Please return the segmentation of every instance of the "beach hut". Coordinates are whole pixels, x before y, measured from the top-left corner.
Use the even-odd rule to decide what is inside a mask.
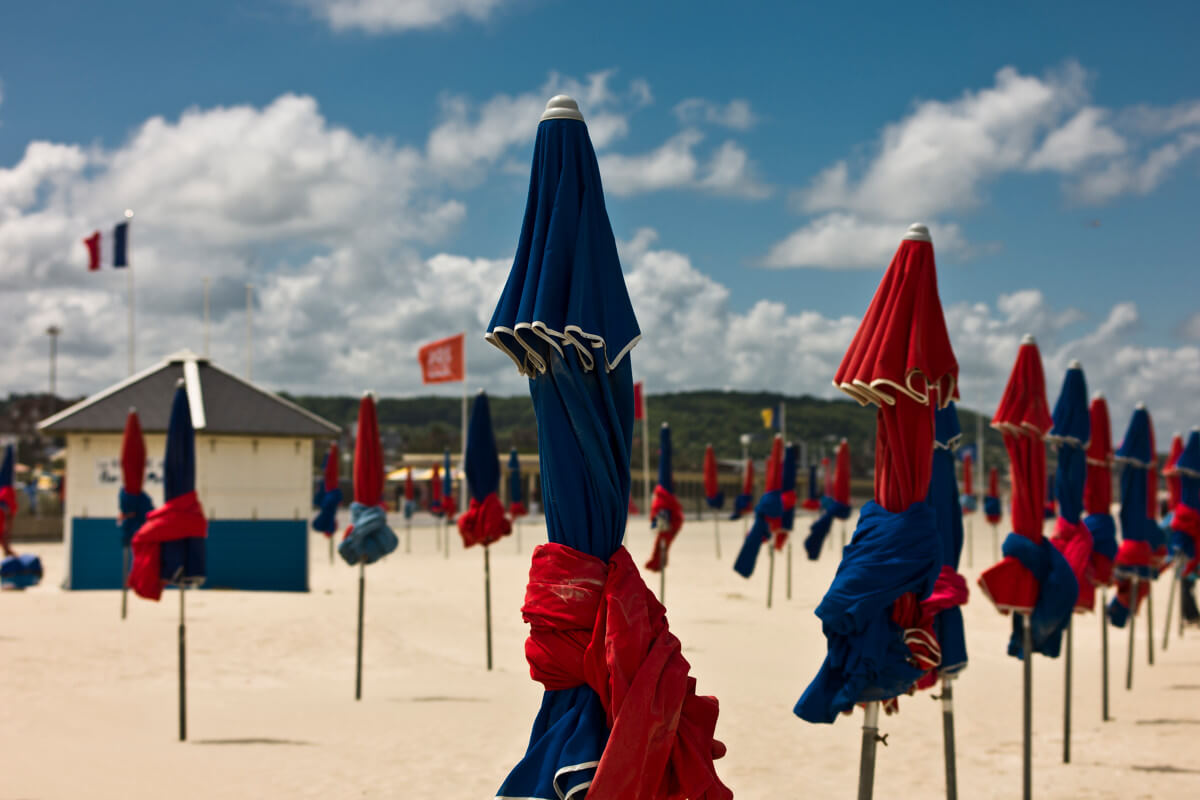
[[[119,589],[123,582],[121,530],[116,521],[114,498],[121,483],[120,449],[125,421],[130,408],[137,408],[149,453],[144,489],[157,507],[163,503],[162,454],[175,382],[184,380],[196,433],[197,491],[209,519],[206,587],[245,590],[308,591],[308,528],[313,468],[313,441],[340,434],[338,426],[222,369],[209,360],[185,351],[171,356],[157,364],[87,398],[38,424],[42,432],[66,437],[66,489],[63,532],[67,551],[65,589]]]

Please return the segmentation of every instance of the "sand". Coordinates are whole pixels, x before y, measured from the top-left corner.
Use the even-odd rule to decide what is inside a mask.
[[[310,594],[188,592],[189,742],[177,742],[176,629],[180,605],[174,592],[157,604],[131,597],[129,619],[120,621],[118,592],[62,592],[63,547],[31,544],[47,566],[47,580],[34,590],[0,594],[1,751],[5,762],[0,799],[137,798],[489,798],[523,751],[542,690],[529,679],[522,649],[526,631],[519,614],[531,547],[545,537],[541,525],[524,524],[520,552],[512,539],[492,547],[495,671],[484,670],[482,553],[463,550],[456,534],[449,560],[436,549],[434,527],[413,530],[412,554],[401,551],[368,568],[364,698],[353,701],[357,569],[328,563],[324,539],[313,535]],[[722,522],[723,559],[715,559],[712,521],[689,520],[672,551],[665,604],[702,692],[720,697],[718,735],[729,748],[718,770],[738,798],[855,797],[862,714],[823,727],[802,723],[791,708],[822,660],[825,644],[813,612],[837,564],[831,549],[814,565],[795,553],[792,600],[786,600],[784,560],[776,561],[775,608],[766,610],[766,560],[748,582],[730,570],[744,528],[741,522]],[[1195,740],[1200,724],[1200,631],[1192,630],[1159,653],[1168,587],[1164,579],[1156,589],[1155,666],[1147,667],[1144,615],[1139,619],[1133,692],[1123,688],[1127,632],[1112,631],[1112,722],[1100,719],[1099,623],[1093,614],[1077,618],[1073,764],[1061,764],[1063,663],[1039,657],[1035,662],[1034,795],[1046,798],[1182,798],[1200,786]],[[1021,665],[1004,654],[1009,624],[974,590],[976,576],[991,560],[991,528],[977,519],[973,567],[963,560],[973,597],[965,612],[971,666],[955,684],[959,787],[962,798],[1012,798],[1020,792]],[[926,695],[902,699],[900,715],[883,719],[889,745],[878,752],[876,798],[938,797],[944,793],[941,705]],[[627,542],[639,564],[649,555],[650,536],[643,518],[632,520]]]

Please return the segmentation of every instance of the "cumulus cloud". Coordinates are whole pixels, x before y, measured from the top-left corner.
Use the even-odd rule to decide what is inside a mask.
[[[857,316],[831,316],[764,299],[741,311],[731,307],[729,289],[696,269],[686,254],[658,247],[653,230],[644,230],[620,246],[628,285],[644,337],[633,353],[636,372],[652,377],[654,391],[716,386],[744,389],[768,389],[827,397],[837,396],[829,382],[858,325]],[[1145,400],[1162,430],[1195,424],[1194,410],[1188,399],[1200,392],[1200,346],[1148,347],[1132,343],[1141,321],[1134,303],[1118,303],[1101,317],[1090,317],[1074,307],[1055,305],[1038,289],[1025,289],[1000,296],[995,303],[958,303],[945,306],[946,321],[960,366],[963,403],[968,408],[992,410],[1000,398],[1022,336],[1031,332],[1041,345],[1051,402],[1055,400],[1066,366],[1075,358],[1082,362],[1091,388],[1108,394],[1115,426],[1122,426],[1135,403]]]
[[[755,199],[768,196],[772,189],[759,179],[756,167],[744,149],[734,142],[726,141],[711,154],[704,164],[696,154],[696,149],[704,140],[704,135],[696,129],[688,128],[676,134],[654,150],[635,155],[609,154],[601,156],[600,165],[606,191],[620,196],[675,189],[697,189],[717,194]]]
[[[581,81],[554,73],[539,89],[517,95],[499,94],[477,106],[463,96],[447,95],[441,99],[440,120],[428,136],[426,151],[431,168],[460,180],[478,180],[483,174],[483,168],[498,160],[518,144],[526,146],[550,96],[560,93],[570,94],[577,100],[588,124],[589,134],[596,149],[602,150],[628,134],[631,113],[650,101],[650,87],[643,79],[635,79],[622,91],[613,90],[609,83],[615,71],[607,70],[591,74]]]
[[[849,269],[862,268],[879,270],[888,263],[905,228],[898,223],[886,221],[869,221],[844,212],[834,212],[816,218],[804,227],[795,231],[770,249],[764,260],[764,265],[770,267],[808,266],[835,269]],[[965,246],[958,226],[953,224],[934,226],[931,232],[939,252],[961,252]]]
[[[905,117],[886,125],[861,158],[839,159],[822,170],[791,199],[796,209],[813,218],[770,250],[766,261],[775,266],[854,267],[878,248],[848,241],[851,253],[826,253],[820,245],[839,231],[862,230],[868,242],[884,222],[894,227],[915,220],[936,223],[944,231],[986,201],[988,187],[1001,176],[1047,171],[1062,176],[1064,191],[1074,203],[1101,204],[1124,194],[1149,194],[1200,146],[1200,102],[1190,101],[1167,107],[1140,106],[1116,111],[1089,104],[1086,73],[1076,62],[1041,77],[1022,74],[1011,66],[997,71],[993,86],[967,91],[953,100],[922,100]],[[961,231],[955,244],[963,244]]]
[[[688,98],[676,105],[674,111],[678,119],[685,125],[692,125],[700,123],[707,123],[721,126],[740,131],[747,131],[754,127],[759,120],[758,116],[754,113],[748,100],[740,98],[736,98],[723,105],[703,98]]]
[[[432,28],[448,24],[460,18],[467,18],[477,22],[486,21],[506,0],[295,0],[309,8],[314,15],[339,31],[356,30],[372,34],[398,33],[411,30]]]

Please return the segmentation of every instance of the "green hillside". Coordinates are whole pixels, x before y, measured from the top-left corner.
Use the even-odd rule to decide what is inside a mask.
[[[741,458],[740,435],[752,434],[751,454],[761,459],[769,447],[773,433],[762,426],[761,410],[785,401],[788,439],[807,442],[810,456],[819,455],[821,446],[830,455],[841,437],[849,438],[854,475],[868,475],[872,465],[875,428],[873,411],[848,400],[827,400],[806,396],[783,396],[776,393],[703,390],[653,395],[647,398],[653,470],[660,424],[667,421],[672,427],[676,471],[688,472],[701,470],[705,444],[712,443],[720,459]],[[459,449],[461,402],[458,398],[420,397],[412,398],[381,398],[376,406],[389,460],[406,452],[425,453]],[[536,449],[536,426],[529,397],[489,397],[498,443],[503,451],[514,445],[526,453]],[[358,398],[346,396],[297,396],[290,400],[350,430],[357,416]],[[959,409],[965,443],[974,441],[976,415],[967,409]],[[1000,435],[988,429],[987,446],[993,455],[1001,454]],[[641,423],[635,428],[634,461],[641,461]]]

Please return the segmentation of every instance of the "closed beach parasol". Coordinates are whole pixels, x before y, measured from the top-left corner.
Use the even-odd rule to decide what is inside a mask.
[[[1081,585],[1076,607],[1090,598],[1089,609],[1095,609],[1094,589],[1099,586],[1101,595],[1100,609],[1101,647],[1102,720],[1108,721],[1109,715],[1108,629],[1106,588],[1112,583],[1114,562],[1118,549],[1115,524],[1111,515],[1112,493],[1111,469],[1113,458],[1111,427],[1106,401],[1102,393],[1095,393],[1089,406],[1090,440],[1086,453],[1087,471],[1084,488],[1084,522],[1092,537],[1092,546],[1085,584]]]
[[[719,525],[720,511],[723,507],[724,499],[724,494],[719,484],[717,459],[712,445],[706,445],[703,469],[703,474],[705,498],[706,503],[713,511],[715,549],[717,558],[721,558],[720,536]]]
[[[850,517],[850,481],[849,446],[846,439],[842,439],[837,449],[836,464],[832,479],[829,483],[831,491],[821,499],[822,514],[810,525],[810,533],[804,544],[806,552],[810,560],[817,560],[827,536],[835,519],[843,521],[842,546],[845,547],[845,538],[844,521]]]
[[[669,425],[665,421],[660,428],[660,445],[658,465],[658,478],[652,497],[650,512],[651,528],[657,531],[651,556],[644,566],[648,570],[660,573],[660,588],[659,601],[663,602],[665,593],[665,573],[667,565],[669,547],[681,529],[684,521],[682,506],[674,494],[672,459],[672,445]]]
[[[360,402],[355,447],[353,482],[354,500],[350,507],[350,525],[338,547],[338,552],[348,565],[359,565],[355,699],[360,701],[362,694],[362,676],[365,602],[365,566],[379,560],[394,551],[398,545],[397,537],[387,524],[386,510],[382,502],[384,478],[382,450],[374,398],[370,393],[365,393]]]
[[[1087,573],[1091,562],[1092,534],[1082,520],[1085,481],[1087,472],[1086,452],[1091,438],[1087,388],[1084,373],[1079,362],[1072,362],[1066,373],[1053,413],[1053,426],[1047,438],[1056,451],[1055,491],[1059,513],[1052,542],[1062,553],[1070,566],[1078,587],[1075,607],[1077,611],[1091,611],[1093,604],[1093,592]],[[1063,763],[1070,763],[1072,684],[1073,673],[1072,625],[1069,621],[1066,630],[1064,668],[1064,714]]]
[[[334,535],[338,529],[337,518],[337,511],[343,499],[340,487],[340,477],[339,473],[340,461],[337,443],[332,441],[325,457],[321,484],[314,496],[314,505],[318,511],[312,522],[313,529],[325,535],[329,542],[329,550],[330,562],[333,563]]]
[[[486,648],[487,669],[492,670],[492,638],[489,546],[511,531],[511,524],[499,499],[500,471],[499,457],[486,393],[480,391],[474,402],[468,427],[464,470],[470,494],[469,506],[458,518],[457,524],[465,549],[480,544],[483,550],[484,570]]]
[[[1013,369],[991,425],[1001,432],[1010,461],[1012,481],[1011,504],[1012,531],[1005,539],[1002,549],[1003,559],[980,575],[978,585],[1001,613],[1013,613],[1013,631],[1007,652],[1024,661],[1023,748],[1023,798],[1032,797],[1032,655],[1037,652],[1056,658],[1060,650],[1062,632],[1069,622],[1079,588],[1067,560],[1042,533],[1046,471],[1045,436],[1054,424],[1047,404],[1044,373],[1038,348],[1031,335],[1021,341]]]
[[[146,467],[146,453],[144,437],[136,410],[131,408],[127,416],[121,446],[122,485],[118,495],[118,523],[121,528],[122,551],[123,555],[121,611],[122,620],[127,616],[127,580],[131,559],[131,544],[133,537],[145,522],[147,514],[154,509],[150,498],[143,490],[143,486]]]
[[[713,737],[718,709],[715,698],[698,696],[679,642],[669,631],[664,608],[645,586],[628,551],[620,545],[627,522],[633,419],[633,383],[628,353],[640,337],[606,213],[595,154],[575,101],[560,95],[551,100],[538,130],[526,213],[512,270],[488,329],[487,340],[508,354],[529,382],[537,424],[543,495],[549,541],[534,550],[523,614],[531,629],[525,650],[533,678],[547,688],[525,754],[497,792],[498,797],[556,800],[586,794],[599,798],[726,800],[733,795],[717,778],[713,763],[725,750]]]
[[[858,703],[866,703],[858,795],[863,800],[872,797],[879,703],[908,691],[929,666],[922,660],[926,636],[893,614],[932,594],[943,561],[934,512],[925,501],[931,478],[934,435],[934,410],[956,398],[958,366],[950,345],[938,292],[933,248],[927,228],[914,224],[903,238],[835,375],[834,385],[864,405],[876,405],[875,498],[863,507],[852,540],[846,545],[833,583],[816,609],[828,646],[824,663],[795,706],[795,712],[809,722],[829,723]]]
[[[204,580],[206,561],[205,543],[207,523],[195,489],[195,434],[186,390],[181,380],[175,391],[168,424],[163,471],[164,501],[162,506],[149,512],[145,522],[131,539],[132,565],[128,580],[129,586],[139,596],[156,601],[160,599],[163,587],[170,582],[179,587],[180,617],[178,629],[179,661],[179,740],[186,740],[186,650],[185,591],[188,586],[199,586]]]

